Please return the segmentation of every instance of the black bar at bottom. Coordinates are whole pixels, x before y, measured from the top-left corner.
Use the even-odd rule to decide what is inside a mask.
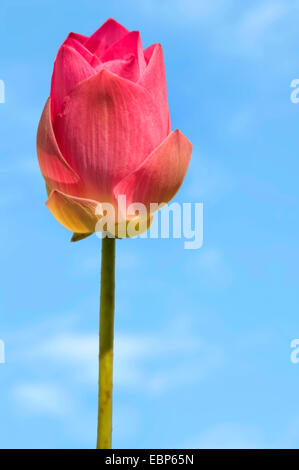
[[[198,465],[206,458],[221,457],[247,457],[251,456],[260,457],[285,457],[290,456],[297,457],[299,453],[298,449],[248,449],[244,450],[240,449],[224,449],[213,449],[209,450],[203,449],[183,449],[179,450],[175,449],[149,449],[131,450],[127,449],[123,450],[119,449],[109,450],[74,450],[60,449],[56,450],[46,449],[32,449],[0,450],[0,457],[20,457],[25,458],[29,456],[42,459],[52,457],[59,457],[60,461],[65,459],[69,462],[69,458],[75,457],[78,464],[81,463],[86,464],[86,459],[91,457],[96,459],[98,463],[108,468],[115,465],[124,466],[127,468],[135,468],[139,469],[148,467],[159,466],[178,466],[185,465],[189,466]]]

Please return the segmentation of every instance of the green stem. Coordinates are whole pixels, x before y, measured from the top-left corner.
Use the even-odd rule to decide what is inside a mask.
[[[115,282],[115,238],[102,238],[102,245],[101,285],[100,312],[100,342],[99,365],[99,393],[98,416],[97,449],[110,449],[112,440],[112,403],[113,381],[113,349],[114,327],[114,304]]]

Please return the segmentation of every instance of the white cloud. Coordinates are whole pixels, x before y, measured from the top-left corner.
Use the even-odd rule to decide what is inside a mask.
[[[244,43],[251,47],[256,47],[258,42],[265,33],[269,32],[270,28],[274,26],[289,10],[287,5],[279,1],[270,1],[258,3],[255,7],[246,11],[239,23],[237,29],[237,33]]]
[[[72,366],[72,376],[75,370],[75,379],[82,382],[96,384],[98,372],[98,357],[99,343],[98,336],[94,334],[65,333],[60,335],[54,336],[45,341],[43,344],[36,347],[35,354],[56,362],[62,367],[63,367],[67,364]]]
[[[136,7],[142,10],[147,16],[150,15],[163,19],[165,17],[168,21],[170,20],[174,23],[181,24],[184,20],[189,21],[197,21],[201,20],[203,21],[215,15],[220,14],[231,0],[215,0],[209,2],[205,0],[172,0],[171,8],[168,0],[143,0],[142,2],[138,1],[135,1]]]
[[[206,354],[204,345],[190,336],[182,337],[176,335],[172,337],[172,331],[148,335],[144,334],[136,335],[122,335],[116,338],[115,353],[115,381],[119,386],[136,388],[140,388],[151,394],[163,393],[167,389],[183,385],[192,382],[196,382],[202,378],[205,367],[204,361],[198,358],[201,353]]]
[[[221,423],[200,434],[199,436],[194,438],[187,442],[186,448],[213,449],[250,449],[263,448],[263,439],[261,431],[259,429],[252,427],[242,426],[236,423]]]
[[[181,327],[177,328],[177,321],[165,331],[146,333],[118,333],[115,338],[115,367],[114,371],[115,383],[118,387],[140,389],[149,394],[160,394],[171,388],[183,386],[203,380],[209,373],[223,363],[223,354],[217,346],[209,344],[195,336],[192,331],[192,326]],[[98,379],[98,335],[93,333],[78,333],[70,332],[48,338],[43,344],[37,344],[29,353],[30,357],[34,357],[38,360],[52,362],[70,375],[72,380],[94,387]]]
[[[134,8],[139,9],[146,18],[152,18],[153,23],[159,22],[173,34],[180,28],[178,38],[182,33],[192,37],[193,43],[207,50],[211,49],[219,55],[236,56],[245,61],[251,60],[255,61],[272,62],[273,66],[279,63],[279,69],[283,60],[288,63],[296,57],[291,50],[294,43],[294,34],[296,34],[296,22],[294,18],[298,17],[299,2],[294,0],[253,0],[248,2],[237,0],[173,0],[170,7],[169,0],[145,0],[141,2],[135,0]]]
[[[173,2],[177,9],[178,20],[185,16],[188,20],[200,19],[205,20],[209,18],[218,14],[227,6],[228,0],[215,0],[209,2],[205,0],[176,0]]]
[[[217,52],[233,56],[237,55],[244,60],[261,60],[265,63],[273,62],[273,64],[279,63],[286,55],[289,51],[292,39],[289,34],[290,28],[293,28],[292,19],[298,12],[293,3],[280,0],[265,0],[253,3],[244,2],[240,9],[240,2],[233,1],[230,14],[217,19],[217,23],[216,34],[214,29],[208,29],[207,32],[210,36],[211,43]]]
[[[55,385],[42,383],[24,383],[15,386],[13,390],[13,397],[21,407],[32,413],[63,416],[69,412],[71,408],[71,403],[70,399],[63,390]]]

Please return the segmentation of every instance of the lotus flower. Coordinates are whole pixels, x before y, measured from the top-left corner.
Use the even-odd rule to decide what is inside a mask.
[[[152,215],[151,203],[161,204],[169,202],[181,186],[187,170],[192,150],[192,144],[178,129],[171,132],[163,55],[161,45],[156,43],[144,50],[139,32],[131,32],[110,18],[91,37],[70,33],[59,49],[54,65],[50,96],[43,111],[37,132],[37,147],[40,169],[45,179],[48,195],[47,207],[62,225],[82,238],[94,232],[99,219],[98,204],[111,203],[118,213],[120,196],[125,196],[127,205],[141,203],[147,208],[149,221]],[[122,210],[122,219],[128,222],[133,216]],[[120,223],[119,215],[116,224]]]

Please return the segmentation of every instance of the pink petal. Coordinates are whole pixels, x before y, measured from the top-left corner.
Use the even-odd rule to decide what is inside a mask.
[[[135,31],[129,33],[124,37],[114,44],[103,54],[101,58],[102,62],[110,61],[117,59],[125,59],[129,55],[134,55],[139,65],[140,75],[144,72],[146,65],[140,33]]]
[[[95,73],[95,69],[85,60],[81,54],[71,47],[62,45],[59,50],[55,62],[51,85],[52,117],[54,118],[62,109],[62,104],[64,99],[77,84]]]
[[[115,188],[114,193],[116,198],[120,195],[126,195],[127,201],[127,205],[138,202],[144,204],[149,211],[151,203],[168,203],[175,195],[179,189],[183,181],[187,171],[192,151],[192,144],[179,130],[175,130],[165,139],[159,147],[154,150],[138,169],[123,179]]]
[[[160,44],[153,45],[151,50],[147,49],[150,57],[149,62],[143,74],[137,83],[147,89],[153,96],[161,113],[161,117],[163,124],[163,129],[167,136],[170,131],[170,122],[167,92],[165,69],[163,54],[162,48]]]
[[[117,76],[105,70],[79,84],[70,94],[62,115],[57,116],[54,125],[55,134],[61,150],[67,161],[78,173],[86,185],[85,197],[96,199],[103,202],[109,202],[113,197],[112,192],[115,184],[136,168],[165,138],[158,108],[148,92],[134,83]]]
[[[89,38],[88,37],[77,33],[71,32],[70,34],[69,32],[68,38],[73,39],[81,43],[81,44],[85,44]]]
[[[104,51],[115,42],[125,36],[128,32],[128,30],[114,20],[115,19],[110,18],[88,39],[85,45],[92,53],[96,53],[96,54],[100,59]]]
[[[102,63],[96,68],[97,72],[104,69],[108,70],[113,73],[128,80],[136,82],[139,78],[140,72],[138,63],[135,56],[133,54],[123,61],[123,59],[117,60],[113,60],[106,62]]]
[[[147,64],[150,60],[152,55],[155,48],[156,48],[157,44],[152,44],[152,45],[145,49],[144,52],[144,56]]]
[[[71,33],[66,39],[63,44],[63,46],[67,46],[71,47],[79,52],[90,65],[94,67],[98,66],[101,63],[99,59],[93,54],[79,41],[75,39],[72,35],[74,33]]]
[[[82,234],[94,232],[98,218],[95,214],[98,203],[99,202],[77,197],[73,197],[58,191],[52,191],[46,204],[54,217],[65,227],[70,231]]]
[[[56,188],[65,190],[72,187],[72,191],[77,190],[80,179],[76,172],[71,168],[62,155],[57,144],[53,130],[50,112],[51,104],[50,99],[48,99],[42,114],[38,128],[37,137],[37,150],[40,168],[45,179],[50,188]]]

